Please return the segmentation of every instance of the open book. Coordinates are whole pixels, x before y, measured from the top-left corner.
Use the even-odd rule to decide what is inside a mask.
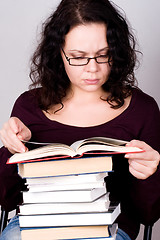
[[[45,146],[39,147],[37,148],[24,153],[17,153],[12,156],[8,161],[7,163],[18,163],[30,160],[34,160],[42,158],[51,157],[53,157],[58,158],[70,156],[68,157],[82,156],[85,152],[85,154],[89,153],[89,154],[97,152],[99,153],[101,152],[107,154],[119,153],[138,152],[142,152],[142,150],[136,147],[129,147],[125,146],[128,142],[126,141],[109,138],[101,137],[92,137],[87,139],[81,140],[75,142],[70,146],[63,144],[59,143],[47,144]],[[32,142],[32,144],[36,144],[40,145],[42,143],[38,143]]]

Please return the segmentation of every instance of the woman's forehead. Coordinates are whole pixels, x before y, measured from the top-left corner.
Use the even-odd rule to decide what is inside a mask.
[[[65,37],[65,42],[64,47],[71,51],[72,50],[86,51],[90,48],[95,48],[92,50],[97,50],[104,48],[108,46],[107,41],[107,32],[105,24],[101,23],[91,23],[83,25],[84,24],[82,24],[72,28],[69,32]]]

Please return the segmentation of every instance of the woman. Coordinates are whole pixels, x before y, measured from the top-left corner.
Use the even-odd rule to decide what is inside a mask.
[[[24,188],[22,179],[18,176],[16,166],[9,166],[4,163],[12,153],[27,151],[21,140],[29,140],[41,142],[59,142],[70,144],[77,140],[94,136],[102,136],[121,139],[130,141],[129,146],[137,146],[145,151],[142,153],[126,154],[125,157],[121,156],[114,163],[114,173],[107,178],[107,188],[111,193],[111,198],[121,201],[122,212],[117,220],[119,228],[116,240],[136,239],[139,229],[140,223],[152,223],[160,217],[160,176],[159,172],[160,148],[160,115],[158,107],[154,99],[144,93],[136,87],[134,72],[136,61],[135,41],[125,20],[118,11],[108,0],[62,0],[57,9],[45,23],[42,35],[42,40],[33,57],[31,69],[32,89],[22,94],[15,103],[10,120],[6,123],[1,131],[1,139],[5,147],[1,148],[0,157],[1,164],[0,173],[0,180],[2,184],[0,191],[0,203],[6,210],[12,210],[22,203],[22,196],[20,192]],[[11,227],[15,224],[12,230],[16,231],[14,235],[15,239],[20,239],[20,235],[17,216],[10,223],[3,233],[1,239],[8,239],[11,232]]]

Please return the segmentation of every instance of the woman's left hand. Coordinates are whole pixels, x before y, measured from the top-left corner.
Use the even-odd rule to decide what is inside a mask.
[[[126,145],[130,147],[132,146],[133,148],[133,146],[141,148],[145,152],[137,153],[128,153],[124,156],[127,158],[128,158],[129,166],[129,170],[131,174],[135,177],[139,179],[145,179],[152,175],[156,171],[160,161],[160,154],[155,150],[147,144],[145,142],[137,140],[133,140]]]

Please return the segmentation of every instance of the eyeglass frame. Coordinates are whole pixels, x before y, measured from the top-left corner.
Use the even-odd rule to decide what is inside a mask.
[[[100,55],[96,57],[83,57],[83,59],[87,59],[87,63],[86,64],[82,64],[78,65],[72,64],[70,62],[71,59],[78,59],[76,58],[69,58],[66,54],[63,48],[61,48],[64,55],[70,66],[83,66],[87,65],[90,61],[91,59],[95,59],[96,63],[100,64],[109,63],[113,60],[109,59],[107,60],[109,61],[103,62],[99,62],[98,63],[97,58],[101,56],[102,55]]]

